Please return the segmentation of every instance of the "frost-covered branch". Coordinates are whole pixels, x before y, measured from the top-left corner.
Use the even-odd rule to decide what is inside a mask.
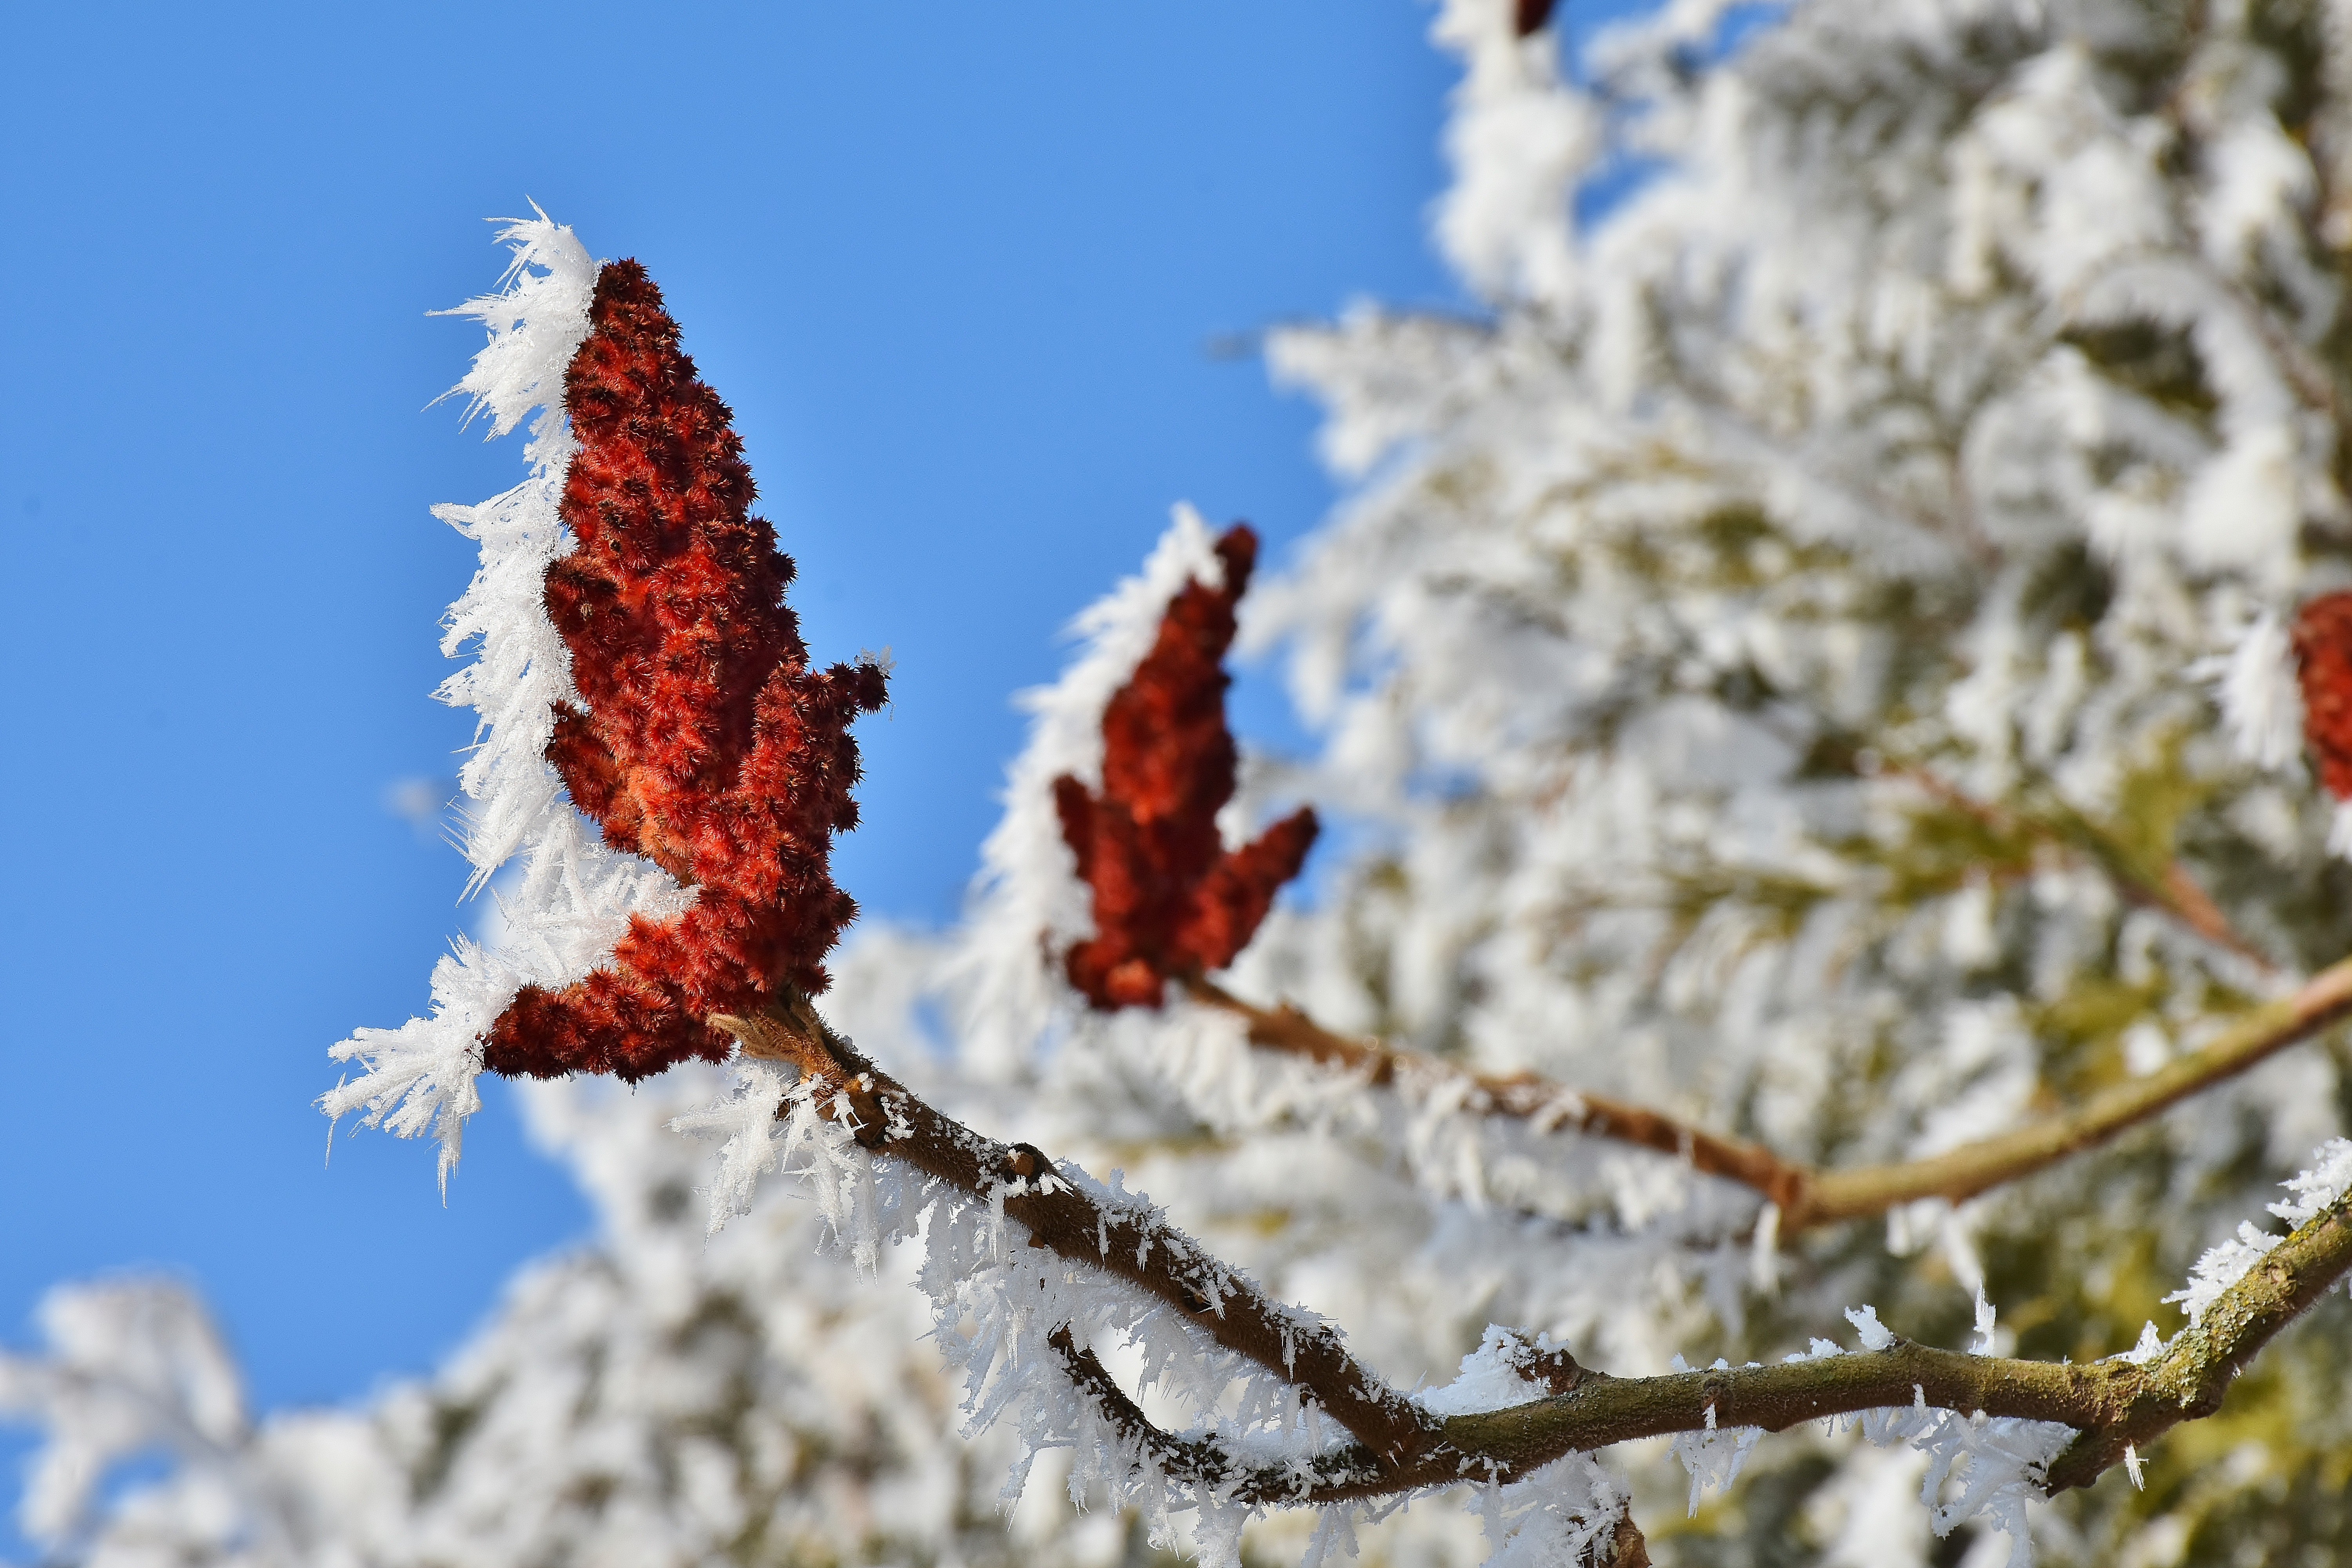
[[[1942,1350],[1893,1337],[1870,1323],[1880,1346],[1853,1352],[1640,1378],[1616,1378],[1584,1368],[1561,1392],[1506,1409],[1449,1416],[1420,1461],[1372,1483],[1366,1456],[1344,1451],[1323,1461],[1335,1480],[1281,1494],[1296,1500],[1332,1500],[1363,1494],[1368,1483],[1385,1490],[1449,1484],[1469,1474],[1508,1479],[1574,1451],[1589,1451],[1639,1438],[1751,1426],[1774,1433],[1826,1417],[1909,1408],[2061,1424],[2079,1434],[2048,1468],[2050,1492],[2088,1485],[2126,1456],[2179,1424],[2217,1412],[2231,1380],[2271,1339],[2352,1271],[2352,1193],[2324,1208],[2284,1239],[2159,1355],[2137,1363],[2125,1357],[2087,1363],[2042,1362]],[[1234,1461],[1209,1445],[1157,1436],[1171,1459],[1226,1475]],[[1073,1357],[1074,1376],[1106,1401],[1125,1400],[1092,1357]],[[1272,1473],[1253,1483],[1273,1488]]]
[[[1355,1442],[1309,1456],[1254,1460],[1216,1436],[1162,1432],[1066,1328],[1048,1333],[1066,1376],[1175,1480],[1250,1507],[1332,1503],[1455,1484],[1468,1478],[1504,1483],[1573,1454],[1641,1438],[1743,1428],[1780,1431],[1811,1419],[1905,1409],[2062,1425],[2079,1434],[2048,1469],[2049,1490],[2087,1485],[2138,1445],[2217,1409],[2231,1380],[2266,1342],[2352,1269],[2352,1187],[2330,1198],[2206,1305],[2190,1329],[2154,1353],[2078,1365],[1945,1351],[1895,1338],[1863,1312],[1865,1350],[1843,1354],[1827,1345],[1782,1363],[1620,1379],[1582,1367],[1558,1352],[1520,1374],[1549,1394],[1502,1408],[1444,1415],[1396,1392],[1349,1353],[1330,1327],[1267,1299],[1244,1276],[1152,1215],[1108,1207],[1062,1176],[1038,1149],[989,1140],[940,1113],[861,1056],[797,999],[752,1016],[715,1016],[709,1023],[736,1036],[747,1054],[789,1062],[816,1084],[814,1100],[872,1152],[904,1160],[933,1179],[994,1205],[1064,1260],[1104,1271],[1183,1311],[1196,1328],[1312,1396],[1353,1434]],[[2352,964],[2336,970],[2338,1000],[2352,995]]]
[[[1594,1378],[1569,1394],[1514,1410],[1453,1418],[1444,1425],[1445,1441],[1512,1464],[1536,1463],[1567,1448],[1588,1448],[1642,1436],[1745,1426],[1777,1431],[1826,1416],[1905,1405],[2062,1424],[2080,1434],[2049,1468],[2048,1489],[2053,1492],[2090,1484],[2135,1448],[2179,1425],[2216,1412],[2231,1381],[2271,1339],[2352,1271],[2352,1193],[2338,1197],[2285,1237],[2159,1355],[2143,1363],[2119,1358],[2088,1363],[2051,1363],[1957,1352],[1894,1339],[1876,1350],[1780,1363],[1635,1379]]]
[[[1754,1188],[1790,1214],[1800,1205],[1813,1174],[1806,1165],[1783,1160],[1759,1144],[1715,1134],[1656,1110],[1557,1084],[1528,1072],[1506,1076],[1473,1073],[1434,1058],[1332,1032],[1292,1005],[1267,1009],[1247,1002],[1206,978],[1193,978],[1186,986],[1194,1000],[1241,1017],[1252,1044],[1268,1050],[1297,1055],[1357,1077],[1369,1086],[1428,1087],[1462,1080],[1469,1089],[1459,1103],[1467,1111],[1529,1122],[1539,1130],[1612,1139],[1686,1160],[1696,1170]]]
[[[2152,1119],[2184,1100],[2231,1079],[2352,1013],[2352,957],[2319,972],[2291,994],[2256,1007],[2210,1043],[2147,1074],[2104,1090],[2074,1110],[1917,1161],[1828,1170],[1783,1159],[1757,1143],[1711,1133],[1654,1110],[1568,1088],[1527,1073],[1501,1076],[1471,1073],[1436,1058],[1331,1032],[1293,1005],[1263,1009],[1202,978],[1188,984],[1194,1000],[1240,1016],[1254,1046],[1305,1057],[1360,1077],[1370,1085],[1427,1085],[1466,1079],[1464,1110],[1628,1143],[1683,1159],[1699,1172],[1750,1186],[1778,1206],[1782,1235],[1837,1221],[1874,1216],[1919,1199],[1941,1198],[1956,1203],[2041,1172]]]
[[[710,1025],[734,1035],[747,1054],[788,1062],[814,1083],[822,1113],[847,1123],[862,1146],[905,1161],[934,1180],[994,1205],[1028,1230],[1034,1243],[1074,1262],[1104,1271],[1174,1308],[1216,1342],[1297,1385],[1356,1436],[1373,1472],[1387,1473],[1413,1461],[1428,1444],[1433,1419],[1353,1357],[1328,1324],[1267,1299],[1246,1277],[1216,1259],[1148,1207],[1115,1208],[1058,1176],[1054,1162],[1032,1145],[998,1143],[940,1112],[865,1058],[795,996],[752,1016],[713,1015]]]
[[[2080,1434],[2049,1466],[2046,1489],[2056,1491],[2089,1485],[2134,1449],[2183,1422],[2214,1414],[2233,1378],[2269,1341],[2352,1271],[2352,1190],[2336,1195],[2268,1251],[2159,1354],[2084,1363],[2040,1362],[1938,1350],[1895,1338],[1872,1323],[1864,1332],[1882,1342],[1864,1352],[1636,1379],[1589,1375],[1570,1392],[1511,1409],[1452,1417],[1442,1429],[1444,1445],[1508,1468],[1538,1465],[1570,1449],[1588,1449],[1640,1437],[1742,1426],[1778,1432],[1811,1420],[1906,1405],[2061,1424]]]
[[[1097,1405],[1106,1419],[1149,1451],[1166,1473],[1200,1490],[1220,1491],[1254,1504],[1269,1505],[1348,1499],[1365,1494],[1348,1489],[1360,1479],[1361,1450],[1344,1450],[1301,1463],[1246,1466],[1216,1439],[1172,1435],[1159,1428],[1117,1383],[1092,1351],[1078,1346],[1066,1329],[1057,1329],[1048,1338],[1073,1385]],[[1649,1568],[1648,1546],[1628,1507],[1610,1531],[1603,1561],[1614,1568]],[[1544,1380],[1558,1392],[1567,1392],[1588,1375],[1561,1352],[1550,1358],[1564,1364],[1568,1375]]]

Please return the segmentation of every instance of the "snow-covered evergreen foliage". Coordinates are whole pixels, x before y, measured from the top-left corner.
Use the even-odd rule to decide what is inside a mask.
[[[1827,1170],[1920,1160],[2159,1073],[2352,948],[2343,813],[2305,763],[2296,612],[2352,582],[2345,283],[2352,272],[2352,15],[2336,0],[1810,0],[1743,37],[1740,6],[1682,0],[1604,35],[1573,72],[1499,0],[1449,0],[1435,32],[1464,60],[1435,234],[1481,308],[1462,317],[1360,309],[1272,340],[1275,373],[1318,399],[1347,504],[1242,605],[1244,640],[1285,660],[1316,756],[1246,759],[1228,845],[1302,799],[1349,825],[1313,898],[1280,906],[1222,983],[1233,994],[1417,1051],[1384,1080],[1252,1046],[1244,1018],[1205,998],[1092,1012],[1058,966],[1088,907],[1051,805],[1055,777],[1100,784],[1100,717],[1186,582],[1217,582],[1209,531],[1184,512],[1139,574],[1076,623],[1086,646],[1035,715],[964,922],[936,937],[869,930],[842,954],[825,1014],[877,1063],[982,1132],[1044,1146],[1108,1209],[1164,1215],[1437,1414],[1492,1411],[1540,1395],[1554,1354],[1621,1374],[1843,1358],[1834,1328],[2052,1362],[2153,1363],[2280,1239],[2242,1224],[2294,1171],[2281,1219],[2309,1222],[2348,1185],[2342,1043],[2287,1049],[2091,1152],[1974,1196],[1819,1225],[1665,1153],[1578,1133],[1585,1094],[1636,1102]],[[534,1115],[600,1202],[597,1246],[532,1271],[447,1373],[357,1411],[247,1422],[200,1312],[156,1287],[90,1287],[56,1299],[48,1353],[0,1363],[0,1403],[49,1426],[26,1525],[60,1554],[95,1562],[1136,1562],[1155,1545],[1309,1561],[1571,1563],[1606,1552],[1628,1497],[1658,1560],[1695,1564],[2316,1562],[2352,1549],[2338,1479],[2352,1448],[2352,1325],[2335,1301],[2265,1350],[2214,1415],[2124,1453],[2127,1474],[2029,1510],[2070,1429],[1914,1403],[1768,1436],[1727,1424],[1402,1500],[1265,1512],[1167,1468],[1071,1386],[1054,1338],[1095,1354],[1157,1424],[1294,1465],[1318,1449],[1318,1413],[1131,1290],[1020,1244],[1003,1201],[949,1194],[867,1153],[775,1064],[746,1058],[738,1075],[683,1068],[635,1100],[581,1083],[533,1088]],[[467,773],[478,867],[529,857],[500,948],[444,961],[431,1019],[340,1047],[373,1068],[330,1101],[455,1148],[485,1026],[520,985],[577,979],[636,910],[672,910],[677,884],[597,845],[540,759],[570,677],[540,605],[567,440],[546,378],[580,341],[593,268],[566,230],[519,225],[517,280],[477,308],[495,336],[466,385],[506,431],[538,408],[526,486],[456,520],[483,540],[483,572],[450,622],[482,652],[449,693],[481,708],[490,741]],[[93,1511],[92,1483],[121,1456],[163,1447],[167,1479]],[[1487,1116],[1481,1087],[1528,1072],[1562,1088],[1527,1116]],[[1639,165],[1633,194],[1580,225],[1577,191]],[[989,1511],[1008,1468],[1030,1484],[1008,1525]]]

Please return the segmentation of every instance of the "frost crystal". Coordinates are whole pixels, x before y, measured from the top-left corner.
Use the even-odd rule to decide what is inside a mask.
[[[1856,1330],[1865,1351],[1881,1351],[1895,1343],[1895,1336],[1878,1320],[1874,1307],[1866,1304],[1859,1308],[1848,1309],[1844,1315]]]
[[[2231,742],[2239,754],[2261,768],[2276,771],[2292,765],[2302,753],[2305,714],[2293,648],[2285,626],[2267,610],[2250,623],[2226,658],[2198,667],[2214,679]]]
[[[1488,1548],[1485,1568],[1551,1568],[1598,1562],[1632,1500],[1627,1486],[1590,1454],[1570,1453],[1514,1482],[1475,1488],[1471,1505],[1484,1528]]]
[[[2352,1186],[2352,1140],[2334,1138],[2315,1150],[2307,1167],[2281,1184],[2294,1194],[2292,1198],[2267,1205],[2271,1214],[2287,1221],[2290,1226],[2298,1227],[2337,1202]]]
[[[2034,1556],[2027,1509],[2042,1499],[2048,1466],[2077,1435],[2073,1428],[2059,1424],[2005,1417],[1926,1411],[1916,1408],[1895,1413],[1885,1430],[1906,1437],[1929,1458],[1920,1494],[1937,1536],[1947,1536],[1962,1522],[1980,1518],[2011,1537],[2011,1568],[2031,1568]]]
[[[779,1065],[756,1058],[740,1056],[735,1062],[735,1091],[726,1100],[678,1115],[668,1123],[673,1131],[723,1138],[716,1179],[709,1190],[709,1234],[716,1235],[729,1219],[748,1212],[761,1178],[777,1168],[785,1157],[790,1135],[779,1123],[779,1112],[798,1084]]]
[[[454,657],[470,645],[476,658],[442,684],[439,698],[477,710],[477,745],[458,775],[467,802],[463,847],[474,868],[470,890],[520,858],[512,886],[496,890],[497,936],[486,944],[460,938],[433,969],[431,1012],[395,1029],[362,1028],[332,1048],[332,1058],[363,1068],[320,1100],[329,1115],[360,1112],[364,1124],[440,1140],[438,1172],[444,1189],[458,1157],[465,1119],[478,1109],[483,1037],[524,986],[562,987],[590,973],[627,929],[632,914],[675,914],[690,897],[658,866],[607,848],[564,797],[562,782],[545,757],[559,704],[575,700],[567,651],[544,609],[547,568],[571,546],[558,514],[565,474],[577,445],[562,416],[563,374],[585,336],[597,265],[570,230],[541,214],[499,231],[513,253],[502,289],[456,309],[488,327],[491,339],[455,390],[468,396],[468,416],[486,414],[493,439],[528,423],[525,482],[478,506],[437,506],[434,512],[479,545],[478,571],[447,615],[442,651]]]
[[[2261,1258],[2276,1246],[2281,1237],[2256,1230],[2252,1222],[2240,1222],[2235,1237],[2226,1238],[2203,1253],[2193,1266],[2188,1286],[2163,1298],[2167,1303],[2179,1303],[2192,1324],[2200,1321],[2205,1312],[2229,1288],[2238,1282]]]
[[[2241,1221],[2234,1236],[2208,1249],[2194,1264],[2187,1287],[2162,1299],[2168,1303],[2179,1303],[2193,1325],[2198,1322],[2223,1292],[2241,1279],[2284,1237],[2257,1230],[2251,1222]],[[2307,1167],[2283,1184],[2294,1196],[2268,1205],[2269,1212],[2297,1227],[2335,1203],[2352,1187],[2352,1140],[2332,1139],[2315,1150]]]
[[[1978,1341],[1969,1348],[1974,1354],[1988,1355],[1994,1353],[1994,1333],[1998,1314],[1987,1297],[1983,1282],[1980,1278],[1977,1285],[1973,1326]]]
[[[1706,1490],[1727,1489],[1736,1479],[1752,1450],[1764,1435],[1761,1428],[1749,1426],[1717,1428],[1714,1405],[1706,1406],[1704,1430],[1676,1434],[1671,1440],[1671,1448],[1690,1477],[1688,1510],[1695,1517]],[[1671,1364],[1677,1373],[1690,1370],[1678,1354]],[[1713,1364],[1715,1370],[1728,1370],[1731,1364],[1719,1357]]]
[[[1983,1519],[2010,1536],[2016,1568],[2030,1568],[2033,1552],[2025,1505],[2042,1500],[2048,1464],[2075,1437],[2074,1429],[2063,1425],[1929,1408],[1923,1390],[1916,1392],[1914,1406],[1867,1409],[1850,1418],[1876,1447],[1907,1445],[1927,1459],[1920,1493],[1936,1533],[1942,1537],[1969,1520]],[[1676,1435],[1670,1446],[1690,1477],[1689,1509],[1695,1516],[1706,1492],[1730,1487],[1764,1434],[1759,1427],[1718,1428],[1709,1405],[1704,1430]],[[1870,1305],[1845,1310],[1865,1352],[1885,1351],[1896,1342]],[[1976,1309],[1977,1353],[1989,1353],[1994,1314],[1979,1285]],[[1805,1351],[1786,1356],[1788,1362],[1819,1361],[1847,1353],[1832,1342],[1815,1338]],[[1679,1354],[1672,1362],[1676,1372],[1690,1370]],[[1713,1369],[1730,1371],[1730,1363],[1718,1358]]]

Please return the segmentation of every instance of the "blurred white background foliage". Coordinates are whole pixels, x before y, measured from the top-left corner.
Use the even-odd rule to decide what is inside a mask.
[[[2352,900],[2303,751],[2286,632],[2298,603],[2352,582],[2342,442],[2352,180],[2352,14],[2337,0],[1817,0],[1776,17],[1688,0],[1604,34],[1573,72],[1494,0],[1448,0],[1433,33],[1463,60],[1435,237],[1483,309],[1463,317],[1365,307],[1270,340],[1273,373],[1318,399],[1349,501],[1244,604],[1245,645],[1285,658],[1316,755],[1248,757],[1228,837],[1306,798],[1344,826],[1227,978],[1233,991],[1496,1074],[1528,1069],[1835,1166],[1934,1154],[2161,1065],[2352,947]],[[2095,1490],[2026,1510],[2066,1428],[1900,1409],[1769,1437],[1727,1429],[1570,1458],[1520,1483],[1321,1514],[1178,1508],[1043,1352],[1042,1289],[1165,1424],[1211,1423],[1277,1453],[1314,1440],[1312,1415],[1107,1285],[1075,1287],[1004,1247],[1002,1213],[928,1200],[807,1117],[775,1123],[782,1078],[681,1069],[635,1092],[588,1081],[530,1088],[534,1129],[595,1200],[594,1242],[530,1268],[446,1370],[354,1409],[249,1417],[204,1310],[167,1283],[61,1288],[36,1350],[0,1362],[0,1407],[46,1427],[20,1517],[58,1559],[105,1565],[1143,1562],[1163,1548],[1263,1560],[1567,1563],[1594,1550],[1629,1496],[1662,1563],[1853,1564],[2321,1561],[2352,1542],[2341,1501],[2352,1331],[2335,1303],[2267,1352],[2221,1418],[2179,1431]],[[1087,644],[1035,718],[961,927],[858,932],[823,1005],[835,1026],[946,1111],[1152,1199],[1272,1294],[1344,1325],[1354,1352],[1437,1411],[1490,1410],[1529,1396],[1489,1325],[1512,1325],[1615,1373],[1839,1354],[1842,1328],[2052,1359],[2154,1354],[2166,1291],[2195,1315],[2275,1241],[2241,1224],[2323,1144],[2280,1216],[2305,1218],[2348,1182],[2340,1046],[2290,1050],[2094,1155],[1983,1196],[1780,1238],[1755,1194],[1632,1147],[1476,1117],[1445,1073],[1384,1087],[1250,1048],[1235,1019],[1187,1003],[1103,1018],[1077,1007],[1040,942],[1087,929],[1046,785],[1099,768],[1098,715],[1178,585],[1215,570],[1202,522],[1183,511],[1143,573],[1076,623]],[[629,878],[558,802],[530,736],[569,678],[530,623],[567,434],[542,421],[523,489],[453,516],[485,549],[451,636],[485,635],[454,700],[529,699],[466,773],[478,866],[522,851],[562,897],[505,933],[559,978],[588,966],[587,937],[676,890]],[[529,968],[468,946],[436,974],[436,1018],[342,1047],[377,1068],[335,1103],[455,1146],[471,1093],[467,1043]],[[489,355],[466,384],[509,427],[535,399]],[[584,272],[547,226],[539,284],[577,304]],[[1577,192],[1633,170],[1631,193],[1579,225]]]

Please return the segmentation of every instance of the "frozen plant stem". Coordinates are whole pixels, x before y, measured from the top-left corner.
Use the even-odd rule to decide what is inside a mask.
[[[1289,1311],[1188,1237],[1141,1212],[1107,1207],[1056,1173],[1052,1161],[1031,1145],[997,1143],[941,1114],[866,1060],[794,995],[752,1016],[713,1015],[709,1024],[736,1037],[745,1053],[789,1062],[817,1085],[824,1114],[849,1121],[859,1143],[983,1201],[997,1197],[1036,1245],[1077,1266],[1102,1270],[1179,1309],[1199,1331],[1289,1382],[1344,1426],[1356,1441],[1297,1462],[1249,1466],[1213,1437],[1162,1432],[1065,1329],[1049,1336],[1068,1377],[1112,1423],[1137,1436],[1172,1479],[1256,1507],[1332,1502],[1525,1475],[1564,1456],[1644,1437],[1738,1426],[1779,1431],[1812,1419],[1919,1404],[1948,1411],[2061,1423],[2079,1433],[2047,1472],[2050,1492],[2085,1485],[2180,1422],[2216,1412],[2231,1379],[2260,1349],[2352,1269],[2352,1191],[2320,1210],[2270,1251],[2153,1361],[2055,1363],[1943,1351],[1898,1339],[1883,1349],[1788,1363],[1637,1378],[1612,1378],[1555,1353],[1544,1372],[1551,1394],[1505,1409],[1441,1417],[1405,1398],[1350,1355],[1332,1329]],[[2352,960],[2333,968],[2337,1001],[2352,992]]]
[[[2288,996],[2257,1006],[2209,1044],[2150,1073],[2105,1089],[2076,1110],[1916,1162],[1826,1170],[1783,1159],[1761,1145],[1706,1131],[1654,1110],[1570,1089],[1526,1073],[1503,1077],[1470,1074],[1439,1059],[1330,1032],[1292,1005],[1265,1010],[1196,976],[1186,983],[1189,995],[1242,1018],[1253,1044],[1362,1075],[1373,1086],[1467,1078],[1473,1089],[1465,1105],[1476,1112],[1629,1143],[1685,1160],[1697,1171],[1748,1185],[1779,1206],[1782,1235],[1829,1223],[1879,1215],[1904,1204],[1934,1197],[1957,1203],[2042,1171],[2157,1116],[2179,1102],[2250,1069],[2352,1013],[2352,957],[2320,971]]]

